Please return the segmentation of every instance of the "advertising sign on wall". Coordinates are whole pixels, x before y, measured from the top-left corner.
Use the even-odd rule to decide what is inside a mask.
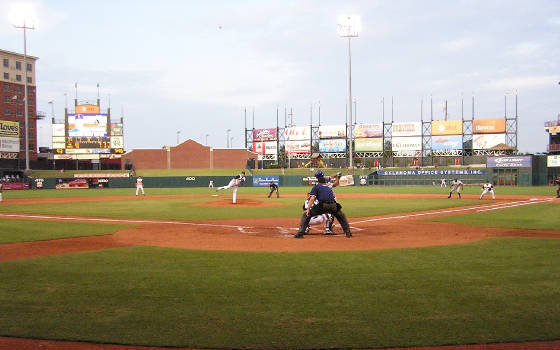
[[[462,135],[450,135],[448,136],[436,136],[432,137],[432,150],[457,150],[462,149]]]
[[[326,139],[324,140],[319,140],[319,152],[322,153],[341,153],[346,152],[346,139]]]
[[[422,137],[392,137],[392,152],[411,151],[417,151],[422,149]]]
[[[359,124],[355,125],[354,132],[354,137],[357,138],[366,138],[375,137],[375,138],[384,136],[383,135],[383,124],[379,123],[374,123],[376,124]]]
[[[81,114],[99,114],[100,112],[100,107],[96,105],[86,104],[82,105],[80,105],[76,106],[75,111]]]
[[[354,150],[357,152],[382,152],[383,150],[383,138],[379,137],[381,138],[359,138],[355,139],[355,145]]]
[[[285,153],[288,154],[294,154],[311,153],[311,144],[310,140],[306,140],[304,141],[286,141],[285,144]]]
[[[548,126],[550,127],[545,127],[545,132],[552,133],[550,134],[555,134],[560,133],[560,126]]]
[[[473,120],[473,134],[492,134],[505,133],[506,131],[505,119],[488,119],[484,120]]]
[[[407,136],[420,136],[422,135],[421,130],[421,122],[407,122],[403,123],[393,123],[392,126],[392,135],[393,137],[398,136],[396,137]]]
[[[309,140],[311,139],[310,134],[310,127],[308,126],[306,127],[294,127],[286,128],[285,131],[285,138],[287,141],[304,140]]]
[[[497,145],[505,142],[505,134],[483,134],[481,135],[473,135],[473,149],[489,149]]]
[[[277,143],[274,141],[270,142],[253,142],[253,152],[254,152],[260,155],[271,154],[277,154]]]
[[[0,152],[11,152],[15,153],[20,151],[20,129],[19,122],[7,121],[0,120]]]
[[[111,136],[123,136],[123,124],[121,123],[112,123],[110,124],[111,130]]]
[[[73,137],[78,137],[82,136],[86,137],[95,136],[107,136],[107,119],[108,119],[106,114],[97,114],[93,115],[81,114],[68,114],[68,136]]]
[[[253,132],[253,140],[256,141],[272,141],[277,140],[277,129],[275,128],[268,128],[266,129],[254,129]]]
[[[463,127],[463,122],[459,120],[455,120],[451,121],[431,121],[431,130],[432,136],[449,135],[462,135],[463,130],[462,125]]]
[[[256,187],[269,187],[271,182],[275,183],[275,184],[279,185],[279,176],[253,176],[253,186]]]
[[[457,170],[378,170],[376,175],[387,176],[414,176],[419,175],[428,176],[433,175],[438,176],[461,175],[482,175],[486,174],[486,170],[474,170],[461,169]]]
[[[532,167],[532,160],[531,156],[514,156],[492,157],[488,156],[487,159],[487,168],[516,168],[525,167],[529,168]]]
[[[547,167],[560,167],[560,155],[548,155],[547,158]]]
[[[346,136],[346,126],[344,125],[328,125],[326,126],[319,126],[319,128],[318,133],[320,138],[345,138]]]

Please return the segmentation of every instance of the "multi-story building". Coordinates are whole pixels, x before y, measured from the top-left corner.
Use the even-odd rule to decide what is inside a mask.
[[[0,50],[0,122],[11,122],[3,124],[14,126],[14,122],[19,124],[19,147],[12,145],[8,148],[2,148],[0,144],[0,168],[20,169],[25,168],[25,161],[26,151],[25,143],[28,142],[29,156],[29,160],[33,161],[37,160],[37,140],[36,75],[35,62],[39,58],[27,55],[25,67],[24,66],[24,55],[10,51]],[[25,133],[25,115],[24,108],[28,108],[28,141]],[[28,92],[27,101],[27,107],[24,106],[25,94],[25,79],[27,79],[27,88]]]

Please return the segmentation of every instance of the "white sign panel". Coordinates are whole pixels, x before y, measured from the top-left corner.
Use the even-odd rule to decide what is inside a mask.
[[[318,131],[320,139],[321,138],[345,138],[346,136],[346,126],[344,125],[328,125],[324,126],[319,126],[319,131]]]
[[[325,140],[320,140],[319,143],[319,152],[322,153],[339,153],[346,152],[346,139],[329,139]]]
[[[0,151],[3,152],[19,152],[20,150],[20,140],[19,138],[9,137],[2,137],[4,136],[0,137]]]
[[[68,136],[73,137],[92,137],[98,136],[103,137],[107,137],[107,115],[102,115],[68,114]]]
[[[407,122],[403,123],[393,123],[392,126],[392,135],[393,137],[412,136],[420,136],[422,135],[421,128],[421,122]]]
[[[422,149],[422,137],[392,137],[392,152],[413,151],[418,151]]]
[[[504,134],[479,134],[477,135],[473,135],[473,149],[489,149],[499,144],[505,144],[506,139]]]
[[[309,140],[311,139],[310,132],[310,127],[308,126],[306,127],[294,127],[286,128],[285,131],[285,138],[287,141],[302,140]]]
[[[52,134],[53,138],[57,136],[65,137],[65,124],[52,124]]]
[[[374,124],[359,124],[355,125],[354,132],[354,137],[357,138],[375,138],[382,137],[383,135],[383,124],[381,123],[376,123]]]
[[[110,137],[111,148],[115,149],[116,148],[124,148],[124,137],[122,136],[114,136]]]
[[[560,155],[548,155],[547,158],[547,167],[560,167]]]
[[[287,154],[302,153],[311,153],[311,144],[310,140],[305,140],[307,141],[286,141],[285,144],[285,153]]]
[[[271,142],[254,142],[253,145],[253,152],[254,152],[260,155],[276,155],[278,152],[277,148],[277,144],[276,140]]]

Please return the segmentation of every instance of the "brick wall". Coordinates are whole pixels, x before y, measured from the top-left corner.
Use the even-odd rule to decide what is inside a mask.
[[[183,169],[210,168],[245,169],[249,158],[257,159],[257,154],[243,149],[214,149],[200,144],[192,140],[188,140],[175,147],[169,147],[169,151],[166,149],[139,149],[128,152],[121,157],[121,167],[125,170],[125,164],[132,164],[135,169]],[[168,153],[169,155],[169,166],[168,163]]]

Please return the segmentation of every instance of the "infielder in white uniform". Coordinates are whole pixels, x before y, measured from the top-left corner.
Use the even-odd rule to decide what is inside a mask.
[[[455,191],[457,191],[458,197],[461,198],[461,192],[463,188],[463,184],[462,181],[461,181],[456,178],[450,183],[451,189],[451,190],[449,193],[448,199],[449,198],[451,198],[452,193]]]
[[[4,201],[3,200],[2,193],[3,189],[3,185],[0,181],[0,202]]]
[[[146,195],[145,194],[143,186],[143,180],[141,176],[139,176],[136,181],[136,196],[138,196],[139,192],[140,189],[142,193],[142,195]]]
[[[241,172],[241,174],[236,175],[229,183],[227,186],[222,186],[217,188],[216,191],[232,188],[233,192],[232,196],[233,204],[236,204],[236,197],[238,186],[243,185],[245,181],[245,172]]]
[[[492,197],[492,199],[495,199],[495,194],[493,189],[493,185],[488,181],[482,186],[483,191],[479,199],[481,201],[485,194],[490,193],[491,193]]]

